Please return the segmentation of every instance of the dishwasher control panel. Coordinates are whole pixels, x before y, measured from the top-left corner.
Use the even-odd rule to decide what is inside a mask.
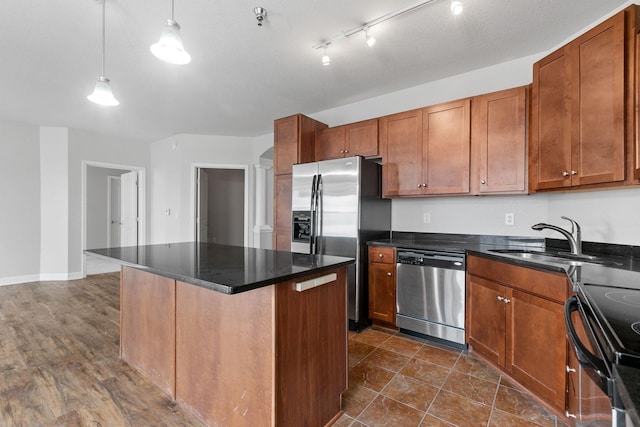
[[[436,266],[450,269],[461,270],[465,270],[465,254],[461,253],[456,253],[437,251],[428,251],[404,249],[398,249],[397,256],[397,263],[401,264],[423,266]]]

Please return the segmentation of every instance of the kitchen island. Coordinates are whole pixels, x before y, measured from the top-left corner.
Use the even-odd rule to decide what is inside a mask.
[[[341,416],[341,396],[347,387],[346,266],[354,261],[348,258],[301,254],[233,246],[189,242],[182,243],[90,250],[85,253],[121,264],[121,294],[120,357],[180,403],[211,425],[230,426],[319,426],[331,424]]]

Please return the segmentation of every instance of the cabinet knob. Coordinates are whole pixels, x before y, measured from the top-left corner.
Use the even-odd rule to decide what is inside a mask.
[[[574,414],[569,413],[568,411],[565,411],[565,415],[567,418],[571,418],[576,419],[576,415]]]
[[[504,299],[505,298],[501,296],[497,296],[497,301],[503,301]]]
[[[563,171],[562,175],[565,177],[569,176],[569,172],[565,171]]]
[[[383,258],[383,254],[381,253],[379,253],[378,256],[379,258]]]
[[[387,274],[390,278],[392,275],[392,273],[391,272],[387,272]]]
[[[418,184],[417,188],[422,188],[422,184]]]
[[[486,184],[486,181],[485,180],[481,180],[481,184]]]
[[[578,173],[578,171],[574,170],[572,170],[571,173],[571,175],[577,175]]]
[[[509,304],[510,303],[510,299],[504,298],[503,301],[505,304]]]
[[[576,372],[576,369],[572,368],[570,368],[567,364],[566,366],[566,372],[569,373]]]
[[[347,153],[349,153],[349,150],[344,150],[345,155]]]

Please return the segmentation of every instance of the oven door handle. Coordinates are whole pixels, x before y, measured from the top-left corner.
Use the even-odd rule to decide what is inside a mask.
[[[564,314],[565,324],[568,332],[568,336],[575,350],[578,361],[584,367],[588,368],[586,373],[590,374],[595,373],[597,378],[592,375],[588,375],[591,377],[598,382],[601,389],[610,396],[610,380],[607,374],[607,367],[604,361],[589,351],[589,350],[581,341],[577,333],[571,317],[572,313],[580,310],[578,299],[576,296],[573,296],[565,302],[564,309]]]

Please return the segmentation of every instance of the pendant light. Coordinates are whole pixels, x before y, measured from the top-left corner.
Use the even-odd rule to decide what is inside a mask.
[[[93,93],[87,96],[87,99],[97,104],[105,106],[115,106],[119,105],[119,101],[113,95],[109,79],[105,77],[105,18],[106,0],[103,0],[102,21],[102,72],[96,83]]]
[[[188,52],[184,49],[181,37],[179,32],[180,28],[179,24],[174,19],[174,0],[171,0],[171,19],[166,20],[160,38],[158,42],[150,46],[150,49],[154,56],[165,62],[180,65],[187,64],[191,61],[191,57]]]

